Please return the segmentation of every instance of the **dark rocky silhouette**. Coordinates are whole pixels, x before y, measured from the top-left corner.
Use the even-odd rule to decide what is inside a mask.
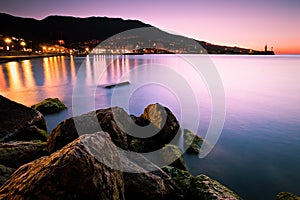
[[[15,141],[23,141],[38,140],[47,141],[47,129],[46,122],[43,115],[39,112],[35,110],[18,103],[10,100],[5,97],[0,95],[0,142]]]
[[[108,134],[103,132],[102,134],[85,135],[79,139],[74,141],[59,151],[49,156],[43,157],[21,167],[16,171],[15,171],[11,177],[0,189],[0,199],[55,199],[95,199],[120,200],[124,199],[124,183],[123,174],[121,171],[115,170],[99,162],[86,147],[84,143],[96,143],[104,148],[109,154],[114,162],[121,162],[118,158],[117,152],[112,146],[108,144],[109,138]]]
[[[10,15],[4,13],[0,13],[0,33],[4,36],[13,36],[32,41],[32,46],[37,48],[39,43],[47,43],[63,39],[66,43],[67,48],[71,43],[79,43],[91,41],[98,41],[98,43],[94,44],[93,48],[102,41],[117,34],[131,29],[147,27],[153,27],[152,25],[143,23],[143,22],[136,20],[124,20],[120,18],[98,17],[81,18],[69,16],[49,16],[41,20],[38,20],[30,18],[23,18]],[[193,39],[189,39],[195,41],[202,46],[206,50],[202,53],[217,54],[274,54],[274,51],[261,51],[238,47],[222,46],[200,41]],[[167,50],[153,48],[149,46],[149,51],[155,53],[171,53]],[[170,42],[172,42],[172,37],[177,36],[157,29],[160,33],[160,35],[164,34],[168,34],[168,38],[171,38]],[[179,36],[186,42],[187,37]],[[139,54],[144,52],[135,52]],[[161,38],[157,38],[159,42]]]
[[[49,16],[44,19],[40,20],[29,18],[23,18],[9,15],[4,13],[0,13],[0,25],[1,29],[0,34],[5,35],[13,36],[39,42],[47,42],[55,40],[64,39],[66,43],[75,42],[81,42],[95,40],[104,40],[107,38],[116,34],[130,29],[144,27],[150,27],[150,25],[141,22],[136,20],[124,20],[120,18],[97,17],[81,18],[74,17],[68,16]]]

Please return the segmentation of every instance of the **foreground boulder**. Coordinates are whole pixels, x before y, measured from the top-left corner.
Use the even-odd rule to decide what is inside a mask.
[[[156,133],[152,137],[138,138],[143,147],[142,152],[151,152],[160,149],[166,145],[164,144],[169,144],[173,140],[178,142],[180,135],[180,127],[179,123],[176,118],[171,111],[167,108],[158,103],[154,103],[156,104],[151,104],[146,107],[143,114],[135,120],[135,123],[140,126],[148,126],[144,131],[139,133],[140,136],[144,136],[146,134],[151,134]]]
[[[124,172],[125,192],[125,199],[141,199],[146,200],[169,199],[176,199],[175,190],[170,176],[166,174],[163,170],[156,165],[141,154],[137,153],[133,153],[129,151],[119,151],[120,156],[121,164],[122,165],[118,166],[120,170]]]
[[[51,153],[61,148],[79,137],[78,133],[83,134],[87,134],[96,132],[102,130],[109,133],[113,142],[119,147],[125,150],[129,149],[134,151],[139,150],[138,152],[148,152],[156,150],[163,147],[164,145],[169,143],[177,134],[180,128],[179,124],[176,118],[169,109],[158,104],[150,104],[145,110],[143,114],[139,117],[131,116],[119,107],[110,107],[112,108],[101,109],[68,119],[62,122],[54,129],[52,131],[47,141],[47,149],[49,153]],[[151,133],[154,133],[152,137],[139,138]]]
[[[23,105],[10,100],[0,95],[0,142],[15,141],[22,140],[26,141],[33,140],[38,140],[47,141],[47,132],[46,121],[41,113],[33,109],[27,107]]]
[[[89,134],[97,132],[101,130],[105,131],[109,133],[112,140],[117,146],[123,149],[128,149],[127,140],[127,135],[125,131],[129,129],[128,127],[132,121],[130,117],[122,108],[116,107],[113,107],[105,109],[101,109],[78,116],[71,118],[67,119],[60,123],[57,127],[53,129],[47,141],[46,147],[49,153],[55,152],[74,140],[79,137],[78,131],[81,134]]]
[[[56,113],[61,111],[67,108],[58,98],[47,98],[42,101],[38,103],[31,106],[31,108],[32,108],[39,111],[43,114],[47,114]]]
[[[113,161],[117,166],[120,162],[116,149],[107,142],[112,140],[106,132],[101,133],[85,135],[72,142],[59,151],[47,156],[38,159],[21,167],[13,173],[11,177],[0,189],[0,199],[47,199],[51,200],[62,199],[105,199],[109,200],[113,199],[117,200],[124,199],[124,188],[123,173],[113,169],[103,164],[96,159],[91,152],[88,146],[95,148],[104,149],[110,157],[106,158]],[[96,151],[99,149],[93,149]]]
[[[15,168],[17,168],[24,164],[28,163],[34,160],[43,156],[47,155],[47,152],[45,148],[47,143],[43,142],[10,142],[8,143],[0,143],[0,163],[8,167]]]

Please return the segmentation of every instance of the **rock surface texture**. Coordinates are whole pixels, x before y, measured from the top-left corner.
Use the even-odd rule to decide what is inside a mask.
[[[40,102],[31,106],[31,108],[32,108],[39,111],[43,114],[45,115],[46,114],[56,113],[68,108],[57,98],[47,98]]]
[[[123,173],[119,171],[112,169],[96,160],[93,155],[85,145],[96,143],[101,148],[105,148],[111,157],[109,158],[115,162],[120,162],[116,154],[116,150],[106,142],[111,139],[107,133],[102,132],[97,134],[89,135],[85,135],[69,144],[59,151],[56,152],[49,156],[38,159],[19,168],[11,177],[0,189],[0,199],[59,199],[105,199],[109,200],[113,199],[117,200],[124,199],[124,188]]]
[[[45,148],[47,143],[43,142],[10,142],[8,143],[0,143],[0,163],[8,167],[17,168],[27,163],[39,158],[48,154]]]
[[[183,160],[183,152],[176,143],[182,134],[180,126],[176,118],[169,109],[159,104],[150,104],[139,117],[127,114],[122,108],[116,107],[101,109],[75,117],[64,120],[53,130],[46,143],[34,141],[26,142],[9,140],[41,140],[35,135],[41,135],[42,130],[46,130],[45,121],[42,115],[37,111],[0,96],[0,109],[1,113],[0,130],[0,193],[0,199],[14,200],[41,199],[51,200],[70,199],[101,199],[114,200],[132,199],[155,200],[212,199],[240,199],[234,192],[218,182],[204,175],[192,176]],[[185,146],[192,145],[191,152],[198,153],[202,142],[201,138],[197,138],[195,133],[185,130],[183,135]],[[160,152],[154,156],[153,152]]]
[[[281,192],[276,195],[276,200],[300,200],[300,197],[295,195],[288,192]]]
[[[0,95],[0,142],[4,142],[18,140],[28,141],[31,140],[38,140],[47,141],[47,135],[46,131],[47,131],[46,121],[41,113],[33,109],[27,107],[23,105],[10,100]]]

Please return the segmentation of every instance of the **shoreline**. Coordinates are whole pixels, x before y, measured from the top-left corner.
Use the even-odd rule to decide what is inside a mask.
[[[4,63],[14,61],[18,61],[31,59],[38,58],[50,57],[59,56],[70,56],[67,54],[36,54],[34,55],[12,55],[0,56],[0,63]],[[277,55],[275,54],[205,54],[208,55],[255,55]],[[127,54],[119,54],[122,55],[147,55],[147,53],[142,54],[138,53],[129,53]],[[78,57],[86,57],[86,55],[84,56],[75,56]],[[98,54],[101,55],[106,55],[104,54]],[[285,54],[278,54],[281,55],[285,55]],[[152,53],[151,55],[153,55]],[[200,53],[199,55],[201,55]]]
[[[6,56],[0,56],[0,63],[3,63],[13,61],[18,61],[31,59],[38,58],[50,57],[59,56],[67,56],[64,54],[39,54],[35,55],[22,55]]]

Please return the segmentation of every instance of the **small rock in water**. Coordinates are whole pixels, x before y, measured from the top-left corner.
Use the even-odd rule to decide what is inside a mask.
[[[39,111],[43,114],[47,114],[56,113],[61,111],[67,108],[58,98],[47,98],[42,101],[38,103],[31,106],[31,108],[35,109]]]

